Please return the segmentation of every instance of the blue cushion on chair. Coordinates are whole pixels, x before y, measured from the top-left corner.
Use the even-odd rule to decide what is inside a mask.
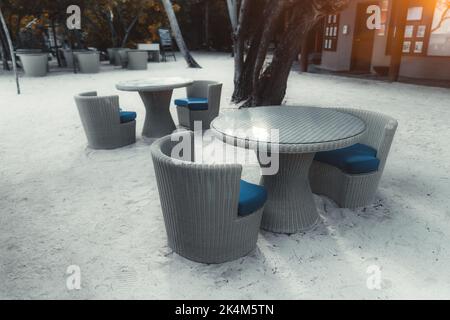
[[[175,105],[179,107],[187,107],[191,110],[193,111],[197,111],[208,110],[208,99],[204,98],[185,98],[181,99],[176,99],[175,101]]]
[[[137,116],[136,112],[126,111],[120,111],[120,121],[121,123],[125,123],[130,122],[135,120]]]
[[[376,156],[377,155],[377,151],[371,147],[363,144],[356,144],[346,148],[336,150],[316,153],[315,160],[321,162],[334,166],[349,174],[360,174],[374,172],[378,170],[380,161]]]
[[[238,214],[241,216],[247,216],[263,207],[267,199],[267,193],[266,189],[262,186],[257,185],[249,183],[243,180],[240,180],[240,193],[238,209]]]

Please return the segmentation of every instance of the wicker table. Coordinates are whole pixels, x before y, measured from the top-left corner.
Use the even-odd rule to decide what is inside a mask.
[[[146,109],[146,116],[142,134],[145,138],[156,139],[172,133],[176,128],[176,127],[169,110],[173,91],[176,88],[185,87],[191,85],[193,80],[175,77],[168,77],[166,78],[152,78],[140,80],[136,80],[121,82],[116,85],[116,89],[124,91],[135,91],[139,93],[142,99]]]
[[[215,119],[211,126],[213,133],[225,142],[240,147],[257,150],[263,146],[279,155],[279,169],[275,175],[263,175],[262,184],[268,189],[268,198],[263,217],[262,227],[268,231],[283,233],[294,233],[307,230],[316,225],[319,220],[318,214],[308,180],[308,173],[316,152],[332,150],[349,146],[359,142],[363,138],[366,131],[366,124],[360,119],[352,115],[325,108],[282,106],[275,106],[246,109],[227,113]],[[279,129],[279,136],[276,142],[269,133],[271,129]]]

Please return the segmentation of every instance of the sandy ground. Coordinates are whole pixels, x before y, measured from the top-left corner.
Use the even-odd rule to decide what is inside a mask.
[[[322,75],[292,73],[287,94],[287,103],[302,105],[346,106],[379,111],[397,118],[400,124],[374,205],[357,210],[339,209],[330,200],[320,197],[316,198],[323,222],[312,231],[289,236],[261,232],[256,251],[244,258],[220,265],[201,265],[182,258],[168,248],[149,147],[140,137],[145,109],[137,94],[115,91],[117,81],[155,76],[186,76],[196,79],[212,79],[224,82],[222,109],[228,108],[232,85],[232,58],[221,54],[198,54],[198,59],[204,68],[200,70],[187,69],[182,61],[149,65],[149,71],[130,71],[104,66],[100,74],[88,75],[54,72],[42,79],[21,78],[23,95],[16,96],[11,74],[0,74],[0,298],[67,298],[71,299],[114,298],[183,299],[192,298],[257,299],[342,298],[347,299],[450,298],[450,183],[449,140],[450,89],[394,84]],[[123,108],[138,111],[138,141],[136,145],[113,151],[88,150],[73,98],[76,93],[96,89],[102,94],[119,93]],[[81,271],[81,290],[67,290],[66,271],[69,265],[78,265]],[[370,290],[366,285],[371,265],[381,269],[381,289]],[[249,181],[258,181],[259,171],[255,166],[246,166],[243,174]],[[174,96],[183,96],[183,90],[177,90]]]

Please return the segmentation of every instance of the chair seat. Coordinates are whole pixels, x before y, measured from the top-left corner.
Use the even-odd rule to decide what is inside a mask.
[[[241,179],[240,184],[240,193],[238,209],[238,214],[241,216],[245,216],[249,215],[263,207],[267,199],[267,193],[266,189],[262,186],[257,185],[249,183]]]
[[[204,98],[185,98],[181,99],[176,99],[175,101],[175,105],[179,107],[188,107],[190,110],[195,111],[201,111],[208,110],[208,99]]]
[[[120,121],[121,123],[125,123],[130,122],[135,120],[137,116],[136,112],[128,111],[120,111]]]
[[[334,166],[349,174],[360,174],[374,172],[378,170],[380,162],[380,160],[376,158],[377,151],[371,147],[363,144],[354,144],[356,145],[341,149],[317,153],[314,160]]]

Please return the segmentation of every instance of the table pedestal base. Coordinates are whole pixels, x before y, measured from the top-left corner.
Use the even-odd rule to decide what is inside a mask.
[[[272,176],[263,176],[260,183],[266,187],[268,194],[268,200],[265,207],[262,222],[262,228],[268,231],[279,233],[286,233],[290,234],[308,230],[315,226],[318,222],[320,218],[316,208],[308,177],[310,167],[314,157],[314,152],[307,154],[279,154],[279,170],[277,174]]]
[[[169,110],[172,96],[173,90],[167,90],[169,91],[139,92],[146,109],[146,115],[142,135],[152,141],[155,139],[171,134],[176,128],[175,124]]]

